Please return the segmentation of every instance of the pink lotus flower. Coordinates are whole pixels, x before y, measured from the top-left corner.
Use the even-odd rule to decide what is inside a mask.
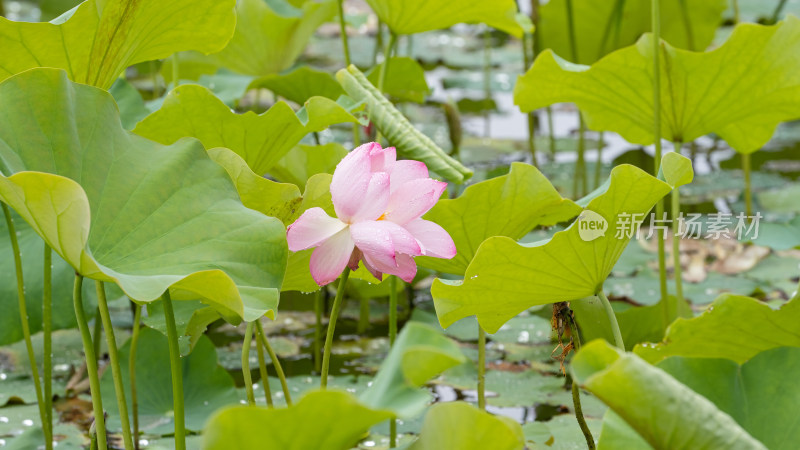
[[[287,239],[290,250],[294,252],[315,247],[311,256],[310,269],[313,279],[321,286],[337,279],[346,266],[356,270],[360,260],[376,278],[381,279],[384,273],[395,275],[410,283],[418,270],[413,257],[422,255],[449,259],[456,255],[456,248],[452,239],[442,227],[420,217],[434,206],[446,187],[446,183],[429,179],[426,164],[411,160],[396,160],[396,150],[392,147],[384,149],[377,143],[367,143],[350,152],[336,167],[330,187],[333,204],[337,218],[329,217],[321,207],[309,208],[288,228]]]

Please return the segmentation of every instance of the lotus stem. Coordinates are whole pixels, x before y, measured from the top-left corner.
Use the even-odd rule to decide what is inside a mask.
[[[486,337],[485,332],[479,323],[478,326],[478,380],[477,391],[479,409],[486,410],[485,391],[485,359]]]
[[[773,24],[777,23],[784,7],[787,2],[785,1],[787,0],[779,0],[778,4],[772,15],[771,19],[771,23]],[[737,16],[738,14],[738,4],[736,10],[737,12]]]
[[[378,85],[377,88],[383,94],[391,56],[397,40],[397,34],[390,30],[390,37],[385,49],[384,50],[384,60],[380,68]],[[381,133],[378,129],[375,141],[380,143],[381,137]]]
[[[104,288],[104,284],[101,280],[95,282],[100,315],[105,333],[108,349],[113,381],[118,405],[122,430],[124,447],[129,450],[134,448],[131,436],[131,430],[129,420],[127,404],[117,350],[116,342]]]
[[[52,385],[52,249],[44,242],[43,285],[43,313],[42,317],[43,337],[43,389],[45,420],[43,423],[43,429],[45,437],[45,450],[52,450],[53,444]]]
[[[483,115],[484,115],[484,138],[489,138],[490,136],[491,127],[489,107],[492,98],[491,81],[491,37],[490,30],[487,26],[483,33],[484,48],[483,75],[484,92],[485,100]]]
[[[314,302],[316,320],[315,324],[314,341],[313,345],[314,357],[313,356],[315,372],[320,373],[321,367],[321,359],[320,359],[322,347],[321,343],[322,331],[322,316],[324,289],[319,289],[315,295]]]
[[[184,399],[183,386],[182,363],[179,349],[177,332],[171,298],[168,289],[162,294],[162,296],[169,348],[172,383],[173,397],[173,403],[175,426],[175,445],[177,450],[186,450],[185,437],[185,433]]]
[[[742,167],[744,175],[744,179],[745,189],[744,193],[745,201],[745,212],[748,219],[752,216],[753,209],[752,208],[752,198],[751,175],[751,156],[748,152],[748,154],[741,154],[742,163]]]
[[[24,282],[22,268],[21,254],[16,231],[11,213],[7,205],[2,203],[3,212],[4,212],[13,254],[15,266],[17,289],[18,305],[21,325],[35,390],[41,422],[43,426],[46,439],[50,431],[47,427],[47,414],[44,403],[40,377],[32,343],[24,287]],[[52,447],[52,439],[49,439],[50,445]]]
[[[595,166],[594,181],[593,188],[597,188],[601,185],[602,169],[603,164],[602,159],[602,155],[604,144],[604,132],[600,131],[598,138],[597,153],[597,158]]]
[[[268,407],[271,408],[273,407],[273,402],[269,383],[268,374],[264,353],[264,348],[261,339],[256,338],[256,344],[257,354],[259,366],[259,372],[264,390],[265,394],[265,400]]]
[[[93,339],[94,353],[99,362],[101,355],[101,343],[102,327],[102,323],[100,317],[100,312],[98,306],[95,311],[95,316],[93,328]]]
[[[173,89],[176,88],[180,85],[179,70],[179,63],[178,54],[177,52],[172,55],[172,67]]]
[[[549,148],[551,155],[552,160],[555,160],[556,150],[556,143],[555,132],[552,107],[548,105],[545,109],[547,118],[548,128]]]
[[[655,148],[654,175],[658,175],[662,156],[661,135],[661,95],[660,80],[661,76],[660,65],[660,0],[651,0],[651,17],[653,40],[653,80],[654,142]],[[657,237],[658,245],[658,254],[660,285],[660,298],[662,305],[662,321],[665,330],[671,321],[671,315],[667,297],[666,262],[664,234],[659,232]],[[656,218],[662,221],[664,212],[664,202],[661,198],[656,205]]]
[[[527,120],[528,134],[527,138],[528,150],[531,156],[532,163],[535,167],[537,164],[535,142],[535,116],[533,112],[529,112],[527,115]],[[533,39],[529,33],[524,33],[522,40],[522,48],[524,67],[523,73],[525,72],[531,67],[531,56],[530,58],[527,42],[529,39]]]
[[[674,273],[676,289],[676,299],[679,305],[684,302],[682,283],[682,269],[680,257],[681,230],[680,201],[680,188],[676,185],[671,194],[671,207],[673,219],[672,221],[673,233],[673,253]],[[675,307],[670,309],[670,324],[677,315],[677,303]],[[681,142],[675,142],[675,151],[680,154],[681,150]]]
[[[575,167],[575,175],[573,181],[573,197],[578,198],[586,195],[587,177],[585,162],[585,135],[586,131],[585,122],[579,112],[579,129],[577,159]]]
[[[333,340],[336,322],[340,311],[346,285],[350,272],[350,268],[346,267],[342,273],[330,315],[327,330],[321,372],[321,388],[326,389],[327,385],[330,362],[331,349]]]
[[[586,441],[588,449],[593,450],[596,448],[594,439],[583,415],[580,397],[580,389],[574,377],[572,380],[572,389],[571,387],[575,415]],[[573,318],[569,321],[572,338],[576,352],[580,349],[581,345],[579,333]]]
[[[107,449],[107,444],[105,422],[101,394],[97,362],[92,337],[89,331],[89,327],[83,306],[82,295],[82,289],[83,277],[76,273],[73,294],[74,307],[78,326],[80,331],[85,354],[85,358],[90,385],[90,390],[93,408],[94,418],[94,426],[97,438],[97,447],[101,449]]]
[[[369,325],[370,317],[370,308],[369,299],[365,298],[359,301],[360,307],[359,314],[359,318],[357,326],[357,333],[361,334],[365,333]]]
[[[393,346],[397,335],[397,310],[398,306],[397,291],[397,276],[390,276],[389,279],[390,286],[389,301],[389,341],[390,347]],[[396,431],[397,421],[395,417],[389,419],[390,431],[390,448],[395,448],[397,439],[397,429]]]
[[[138,401],[136,385],[136,356],[141,323],[141,317],[142,307],[138,303],[134,303],[134,318],[130,345],[129,358],[129,374],[131,394],[132,409],[133,431],[134,446],[135,450],[139,450],[139,434]]]
[[[246,326],[241,355],[241,361],[242,371],[246,392],[247,401],[250,406],[255,406],[255,400],[249,362],[253,331],[254,326],[254,322],[249,322]]]
[[[619,326],[614,312],[610,302],[604,293],[602,285],[596,294],[602,302],[611,327],[616,346],[623,351],[625,350],[624,344]]]
[[[281,384],[287,406],[291,406],[292,404],[291,395],[285,375],[277,355],[269,343],[260,321],[256,321],[256,329],[259,339],[269,355]]]
[[[346,66],[350,66],[351,62],[350,52],[347,33],[346,32],[346,26],[343,5],[343,0],[337,0],[338,8],[338,14],[339,18],[340,34]],[[352,129],[354,147],[358,147],[360,144],[360,136],[358,127],[359,123],[354,123]]]

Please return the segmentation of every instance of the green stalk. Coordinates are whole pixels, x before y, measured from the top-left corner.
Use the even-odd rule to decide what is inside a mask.
[[[682,283],[682,269],[680,259],[680,244],[681,240],[680,235],[681,226],[680,207],[680,190],[676,185],[671,194],[671,207],[673,219],[672,221],[673,233],[673,255],[674,271],[676,290],[676,298],[679,305],[684,302]],[[675,307],[670,309],[670,323],[677,315],[677,303]],[[674,142],[674,150],[680,154],[682,145],[680,142]]]
[[[745,193],[744,191],[745,201],[745,211],[748,218],[752,216],[752,199],[751,176],[751,156],[748,152],[748,154],[741,154],[743,173],[744,173]]]
[[[141,323],[141,317],[142,307],[138,303],[134,303],[134,319],[130,346],[129,361],[129,374],[131,394],[132,409],[134,450],[139,450],[139,435],[138,400],[136,386],[136,354],[138,346],[138,342]]]
[[[485,395],[485,358],[486,336],[485,332],[479,323],[478,328],[479,333],[478,338],[478,393],[478,404],[480,409],[485,410],[486,406]]]
[[[173,89],[179,86],[180,81],[179,78],[179,68],[178,53],[174,53],[172,56],[172,71],[173,85]]]
[[[781,13],[786,3],[787,3],[786,0],[779,0],[779,2],[771,18],[771,23],[777,23]],[[737,13],[738,11],[738,6],[737,8]]]
[[[391,57],[393,51],[397,40],[397,34],[390,30],[390,37],[385,49],[384,50],[384,60],[381,66],[379,74],[378,90],[383,93]],[[380,130],[378,130],[375,141],[380,143],[381,137]]]
[[[484,114],[484,138],[490,138],[490,114],[488,106],[490,103],[492,97],[491,84],[491,46],[490,31],[488,27],[483,32],[484,47],[483,76],[485,102],[483,116]]]
[[[98,448],[103,449],[107,448],[106,432],[97,363],[96,355],[94,353],[94,347],[85,313],[83,308],[82,295],[82,289],[83,277],[76,273],[73,294],[73,300],[77,323],[81,334],[90,386],[90,390],[93,407],[94,419],[94,425]]]
[[[186,450],[185,436],[186,434],[185,427],[184,404],[182,365],[178,342],[178,338],[171,297],[167,289],[162,295],[169,348],[173,396],[173,403],[175,426],[175,444],[176,450]]]
[[[250,406],[255,406],[255,400],[251,374],[250,370],[249,355],[251,347],[254,324],[254,322],[248,322],[246,327],[241,355],[241,359],[242,371],[246,392],[247,401]]]
[[[314,303],[316,319],[313,345],[314,357],[314,362],[315,372],[319,373],[321,369],[321,362],[320,358],[321,354],[322,320],[323,298],[324,290],[320,288],[315,295]]]
[[[572,395],[575,415],[586,441],[588,449],[593,450],[596,448],[594,439],[583,415],[580,397],[580,390],[577,382],[573,378],[572,383]],[[573,320],[569,321],[572,336],[572,340],[576,352],[580,350],[581,346],[580,338],[578,332],[577,327]]]
[[[532,161],[533,166],[537,166],[535,142],[535,124],[534,113],[531,112],[527,114],[528,140],[528,148]],[[527,40],[533,38],[527,33],[523,35],[522,42],[522,47],[524,67],[524,71],[527,71],[531,65],[531,60],[528,49]]]
[[[573,181],[573,197],[578,198],[586,195],[587,179],[585,160],[585,135],[586,131],[585,122],[579,112],[579,129],[577,159],[575,169],[575,175]]]
[[[375,45],[373,49],[372,61],[371,66],[377,66],[377,56],[379,52],[383,47],[383,29],[384,25],[382,21],[378,18],[377,29],[376,34]]]
[[[104,288],[104,283],[101,281],[95,281],[98,302],[98,306],[106,338],[108,349],[112,374],[120,417],[124,446],[127,449],[134,449],[131,433],[127,404],[117,350],[116,342]]]
[[[269,343],[260,321],[256,321],[256,329],[258,337],[271,359],[273,366],[280,381],[286,402],[287,406],[291,406],[292,404],[291,395],[286,378],[278,357]]]
[[[52,450],[53,446],[52,381],[52,250],[45,242],[44,249],[43,300],[43,373],[44,381],[43,385],[44,397],[44,409],[46,422],[43,423],[43,429],[45,436],[45,446],[46,450]]]
[[[572,62],[578,64],[578,55],[577,42],[575,33],[575,29],[573,9],[573,4],[572,0],[566,0],[565,4],[566,8],[567,25]]]
[[[259,372],[265,393],[265,400],[268,407],[271,408],[273,407],[273,403],[266,365],[264,352],[264,348],[260,339],[257,338],[256,341],[257,354],[259,366]]]
[[[93,328],[93,343],[95,356],[99,359],[101,356],[101,346],[102,324],[100,317],[99,305],[95,312],[95,316]]]
[[[735,22],[733,24],[734,26],[739,23],[740,19],[740,14],[738,0],[731,0],[734,13],[733,21]]]
[[[397,309],[398,305],[397,294],[397,276],[390,276],[389,279],[390,284],[389,303],[389,339],[390,347],[393,346],[397,335]],[[389,420],[390,428],[390,448],[396,448],[397,433],[396,428],[397,422],[396,418],[392,418]]]
[[[37,400],[41,423],[46,428],[47,418],[40,379],[36,360],[32,343],[24,289],[24,282],[22,268],[21,255],[16,232],[11,213],[6,204],[2,203],[3,212],[4,212],[12,248],[15,266],[17,289],[18,305],[22,330],[27,352]],[[47,436],[49,431],[45,429],[45,436]]]
[[[651,16],[653,39],[653,70],[654,134],[655,152],[654,175],[658,175],[662,155],[661,138],[661,85],[660,80],[661,76],[660,65],[660,0],[651,0]],[[660,285],[660,297],[662,305],[662,321],[665,330],[671,321],[670,306],[667,299],[666,261],[664,233],[659,232],[657,237],[658,243],[658,254]],[[664,200],[660,199],[656,205],[656,219],[663,220],[664,206]]]
[[[365,333],[369,325],[370,317],[370,308],[369,299],[360,299],[360,303],[359,318],[357,326],[357,333],[361,334]]]
[[[341,40],[346,66],[350,67],[351,61],[347,32],[346,34],[346,27],[343,6],[343,0],[337,0]],[[352,129],[354,147],[358,147],[360,144],[360,136],[357,122],[354,123]]]
[[[341,307],[346,284],[350,273],[350,268],[346,267],[342,273],[330,315],[326,335],[321,372],[321,388],[326,390],[330,363],[330,357],[336,323]]]
[[[625,349],[619,326],[614,312],[609,300],[604,293],[602,286],[598,290],[596,294],[603,304],[607,317],[611,326],[612,331],[616,346],[623,350]]]
[[[548,105],[545,109],[547,118],[549,138],[549,148],[551,155],[551,157],[554,161],[556,153],[556,140],[554,132],[554,125],[552,107]]]
[[[599,187],[601,183],[602,171],[602,155],[604,144],[604,131],[600,131],[598,139],[599,139],[597,149],[597,159],[595,167],[594,182],[593,186],[595,188]]]

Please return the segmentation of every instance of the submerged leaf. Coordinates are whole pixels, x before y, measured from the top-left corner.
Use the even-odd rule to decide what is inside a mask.
[[[233,9],[236,2],[232,0],[174,0],[167,2],[156,0],[125,1],[121,0],[88,0],[49,23],[36,23],[16,22],[0,17],[0,46],[3,50],[0,60],[0,81],[28,69],[38,67],[52,67],[66,70],[71,80],[107,89],[126,67],[140,62],[164,58],[178,51],[194,50],[208,54],[221,50],[232,36],[236,20]]]
[[[702,315],[691,319],[679,319],[669,326],[663,343],[638,345],[635,349],[635,353],[651,363],[655,363],[673,355],[710,358],[723,358],[742,363],[748,360],[760,352],[780,346],[791,346],[800,347],[800,330],[797,326],[800,321],[800,300],[794,299],[776,310],[764,303],[749,297],[725,294],[715,300]]]
[[[516,19],[517,9],[514,0],[496,0],[489,2],[482,0],[463,0],[456,2],[449,0],[366,0],[383,23],[387,24],[391,31],[398,34],[412,34],[448,28],[459,23],[483,23],[518,37],[522,37],[522,29]]]
[[[575,217],[582,209],[575,203],[562,197],[538,169],[528,164],[512,163],[509,174],[484,181],[468,187],[457,199],[441,199],[423,218],[441,225],[452,237],[457,249],[457,255],[449,260],[427,257],[416,257],[417,264],[442,272],[463,275],[481,243],[488,238],[495,236],[506,236],[514,240],[519,240],[535,227],[552,225]]]
[[[221,410],[209,421],[204,430],[203,450],[225,450],[233,448],[275,450],[304,450],[311,449],[344,450],[352,448],[366,431],[372,426],[391,417],[391,413],[387,411],[375,411],[360,404],[354,397],[347,392],[329,391],[314,391],[307,394],[296,404],[288,408],[272,409],[249,406],[237,406]]]
[[[687,142],[710,133],[716,133],[738,152],[749,153],[757,150],[767,142],[780,122],[800,117],[800,60],[794,56],[800,51],[800,19],[791,16],[774,26],[739,24],[725,44],[710,52],[700,53],[677,49],[667,43],[661,44],[661,136],[672,141]],[[631,143],[646,145],[653,144],[652,35],[646,34],[634,45],[612,53],[590,67],[571,64],[548,50],[542,53],[528,72],[519,78],[514,93],[515,102],[525,113],[558,102],[574,102],[579,107],[591,129],[617,132]]]
[[[335,123],[359,121],[343,105],[323,97],[313,97],[309,99],[304,109],[296,114],[286,102],[278,102],[261,116],[249,111],[243,114],[236,114],[206,88],[198,85],[182,85],[169,93],[161,108],[138,123],[133,132],[164,144],[171,144],[184,137],[198,138],[206,148],[223,147],[229,148],[242,158],[256,174],[263,175],[308,133],[322,130]]]
[[[727,414],[719,409],[710,401],[658,368],[654,367],[635,355],[621,351],[602,340],[595,340],[583,347],[572,360],[572,373],[575,380],[605,403],[618,414],[651,445],[656,448],[729,449],[766,449],[763,445],[746,432]]]
[[[496,450],[522,450],[525,446],[525,440],[521,425],[509,417],[495,416],[479,409],[465,402],[457,402],[437,403],[429,409],[425,418],[419,439],[410,446],[408,450],[437,450],[444,449],[477,450],[491,449]]]
[[[434,304],[443,328],[464,317],[476,315],[481,326],[489,333],[495,333],[506,321],[532,306],[580,299],[597,293],[630,240],[633,229],[662,197],[670,191],[670,186],[633,166],[622,165],[615,167],[606,185],[597,191],[577,220],[565,230],[555,234],[551,239],[530,244],[519,244],[509,237],[491,237],[482,243],[466,271],[464,281],[435,280],[432,289]]]
[[[237,317],[254,318],[276,309],[288,251],[282,223],[243,206],[227,173],[210,159],[198,141],[187,139],[166,147],[123,130],[114,101],[106,91],[69,81],[62,70],[36,68],[0,83],[0,155],[0,197],[21,215],[47,243],[80,274],[98,280],[117,283],[128,296],[143,303],[157,299],[168,288],[175,299],[199,299],[214,306],[231,321]]]
[[[367,104],[367,113],[370,119],[386,138],[390,144],[396,147],[399,155],[426,163],[429,169],[451,181],[460,183],[472,176],[473,172],[448,155],[429,138],[414,127],[370,82],[355,66],[352,65],[339,71],[336,76],[338,80],[350,97]]]

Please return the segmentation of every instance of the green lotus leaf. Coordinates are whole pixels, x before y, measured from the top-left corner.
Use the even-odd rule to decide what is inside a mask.
[[[226,450],[230,448],[276,450],[304,450],[311,449],[344,450],[351,449],[372,426],[391,417],[391,413],[386,411],[376,411],[363,406],[349,393],[331,390],[326,391],[314,391],[307,394],[296,404],[288,408],[272,409],[249,406],[237,406],[221,410],[209,421],[204,430],[203,450]]]
[[[30,330],[32,334],[42,330],[42,317],[44,244],[41,239],[31,227],[11,210],[21,254],[26,297],[26,303]],[[0,245],[0,308],[3,312],[0,316],[0,345],[7,345],[23,339],[18,304],[15,264],[5,220],[1,220],[0,225]],[[72,293],[74,282],[74,269],[57,254],[52,254],[52,330],[76,328]],[[90,319],[96,311],[96,290],[92,283],[84,283],[83,290],[84,309]]]
[[[576,0],[552,0],[541,6],[537,34],[541,40],[540,48],[548,49],[570,61],[582,64],[593,64],[611,51],[633,44],[643,34],[651,30],[651,2],[616,0],[612,1]],[[702,51],[710,45],[722,20],[722,14],[729,3],[725,0],[668,0],[660,2],[661,34],[663,39],[678,48]],[[577,58],[573,58],[568,24],[567,1],[572,2]],[[687,32],[687,20],[690,27]]]
[[[124,128],[131,131],[136,125],[136,124],[151,112],[147,107],[139,91],[131,83],[124,79],[118,78],[114,83],[109,90],[120,110],[120,117]]]
[[[549,240],[523,245],[508,237],[491,237],[481,244],[466,271],[463,281],[435,280],[431,290],[440,325],[447,327],[462,318],[476,314],[481,326],[489,333],[494,333],[507,321],[521,312],[533,306],[580,299],[597,293],[630,240],[632,229],[670,189],[669,185],[633,166],[621,164],[612,170],[609,181],[595,193],[578,219],[565,230],[557,233]]]
[[[419,439],[409,446],[409,450],[437,450],[444,449],[477,450],[491,449],[496,450],[520,450],[525,448],[525,438],[520,424],[512,419],[502,416],[495,416],[479,409],[465,402],[456,402],[438,403],[430,408],[425,417]]]
[[[388,69],[383,87],[383,93],[396,100],[423,103],[426,96],[430,94],[430,89],[425,78],[425,74],[424,70],[416,60],[408,57],[391,57],[389,64]],[[380,72],[384,63],[383,62],[371,68],[365,75],[370,82],[375,86],[379,85]]]
[[[263,114],[259,115],[249,111],[243,114],[236,114],[210,91],[200,85],[182,85],[170,92],[164,101],[162,107],[137,124],[135,133],[164,144],[171,144],[184,137],[193,137],[201,141],[206,148],[223,147],[228,148],[244,159],[255,173],[263,175],[308,133],[322,130],[334,123],[359,121],[344,106],[324,97],[312,97],[297,115],[286,102],[278,102]]]
[[[793,425],[800,414],[800,386],[796,381],[800,375],[800,348],[780,347],[761,352],[741,365],[729,360],[688,357],[671,357],[659,363],[658,367],[713,403],[722,411],[730,415],[740,426],[770,449],[794,449],[800,439],[800,428]]]
[[[792,16],[774,26],[739,24],[725,44],[710,52],[700,53],[677,49],[666,43],[661,44],[661,91],[662,137],[673,141],[688,142],[709,133],[716,133],[738,152],[751,153],[763,146],[770,138],[779,122],[800,117],[800,59],[794,57],[800,50],[800,19]],[[613,52],[590,67],[571,64],[549,51],[542,52],[528,72],[519,78],[514,93],[515,102],[525,113],[558,102],[573,102],[579,107],[591,129],[617,132],[631,143],[646,145],[653,144],[652,35],[646,34],[635,45]]]
[[[302,53],[308,41],[321,24],[333,18],[337,10],[336,0],[239,0],[236,4],[236,28],[230,41],[220,52],[204,57],[197,54],[195,59],[207,61],[212,64],[246,75],[259,76],[278,73],[291,67]]]
[[[304,190],[308,180],[314,175],[322,173],[333,174],[336,166],[348,152],[343,146],[334,142],[322,145],[298,145],[291,150],[270,169],[270,175],[282,182],[294,184]]]
[[[300,192],[296,184],[278,183],[258,175],[252,171],[241,157],[229,149],[222,147],[217,147],[207,151],[210,157],[227,171],[238,191],[243,204],[248,207],[268,216],[278,218],[287,226],[291,224],[290,219],[296,216],[294,211],[300,204],[302,200]]]
[[[570,200],[564,199],[537,168],[524,163],[512,163],[509,174],[484,181],[468,187],[457,199],[442,199],[423,217],[442,226],[454,240],[457,250],[456,256],[449,260],[426,257],[416,257],[417,264],[442,272],[463,275],[481,243],[489,237],[506,236],[516,241],[538,226],[549,226],[572,218],[580,214],[581,208]]]
[[[53,69],[35,69],[13,77],[0,84],[0,198],[12,207],[47,243],[82,276],[118,284],[128,296],[143,303],[158,299],[167,288],[177,300],[199,299],[215,307],[231,321],[237,316],[252,319],[269,311],[274,315],[288,252],[282,223],[244,207],[226,172],[210,159],[198,141],[186,139],[168,147],[146,140],[123,129],[112,97],[106,91],[69,81],[64,71]]]
[[[800,321],[800,300],[794,299],[776,310],[764,303],[752,298],[724,293],[714,301],[702,315],[691,319],[678,319],[670,325],[662,343],[637,345],[633,352],[653,364],[673,355],[691,357],[729,359],[741,364],[763,351],[782,346],[800,347],[800,330],[797,326]]]
[[[345,93],[334,77],[327,72],[317,70],[308,66],[301,66],[286,73],[266,75],[255,80],[250,84],[249,89],[266,88],[276,95],[301,105],[314,96],[320,96],[335,100]]]
[[[172,433],[174,429],[174,413],[173,408],[171,374],[169,370],[170,360],[166,336],[151,328],[143,327],[140,331],[136,354],[136,382],[140,431],[149,434],[165,434]],[[192,353],[181,359],[182,366],[186,429],[199,432],[207,420],[220,408],[238,403],[240,397],[236,391],[233,378],[218,362],[216,348],[207,336],[201,335]],[[108,425],[114,429],[120,429],[120,425],[111,371],[107,369],[101,378],[101,391],[105,409],[110,417]],[[129,361],[130,357],[130,339],[119,350],[120,369],[128,406],[132,405],[130,394]]]
[[[691,183],[694,176],[693,168],[691,160],[683,156],[677,152],[668,152],[663,157],[663,163],[659,169],[659,178],[665,181],[673,187],[679,187]]]
[[[369,119],[381,132],[386,138],[390,144],[396,147],[399,154],[409,159],[414,159],[426,163],[429,169],[451,181],[460,183],[470,177],[473,172],[448,155],[429,138],[415,128],[409,122],[375,87],[355,66],[352,65],[339,71],[336,76],[339,82],[350,97],[366,104]]]
[[[626,353],[612,346],[603,340],[595,340],[584,346],[573,358],[571,366],[573,377],[582,386],[603,401],[654,448],[731,449],[766,449],[763,445],[741,428],[731,416],[717,408],[713,403],[657,367],[652,366],[632,353]]]
[[[413,417],[421,413],[432,398],[430,392],[419,388],[424,384],[447,369],[466,362],[466,358],[456,343],[431,326],[418,322],[409,322],[404,326],[370,386],[360,395],[360,401],[365,405],[376,410],[390,410],[400,417]]]
[[[490,2],[479,0],[463,0],[456,2],[445,0],[366,0],[383,23],[387,24],[391,31],[398,34],[412,34],[448,28],[459,23],[483,23],[518,37],[522,37],[522,29],[516,19],[517,9],[514,0],[497,0]]]
[[[88,0],[49,23],[34,23],[16,22],[0,17],[0,47],[3,51],[0,61],[0,81],[28,69],[38,67],[52,67],[66,70],[71,80],[107,89],[126,67],[140,62],[164,58],[178,51],[193,50],[207,54],[221,50],[232,36],[236,20],[233,9],[236,0],[177,0],[166,2],[155,0],[143,0],[134,2],[119,0]]]

